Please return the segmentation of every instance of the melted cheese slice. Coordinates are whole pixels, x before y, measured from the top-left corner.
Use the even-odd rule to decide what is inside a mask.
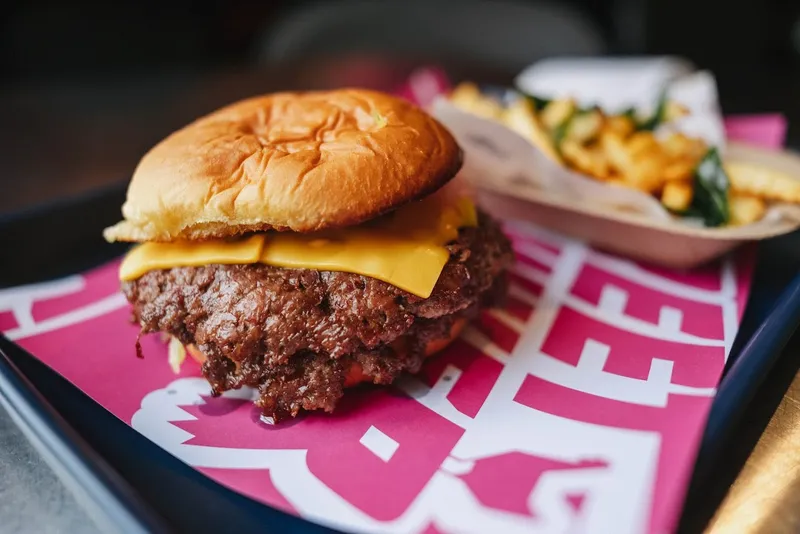
[[[261,233],[240,240],[166,243],[146,243],[133,248],[124,259],[120,269],[120,278],[124,281],[134,280],[149,271],[184,266],[199,266],[213,264],[247,264],[258,263],[287,268],[298,268],[355,273],[381,280],[423,298],[429,297],[450,255],[444,245],[456,239],[460,228],[477,225],[477,215],[474,205],[468,198],[443,195],[435,195],[422,201],[413,203],[375,221],[355,227],[306,234],[290,233]]]

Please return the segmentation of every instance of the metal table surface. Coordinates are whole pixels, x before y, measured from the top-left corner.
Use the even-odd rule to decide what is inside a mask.
[[[28,533],[44,534],[67,533],[95,534],[101,532],[74,497],[17,427],[4,408],[0,407],[0,531],[5,534]]]

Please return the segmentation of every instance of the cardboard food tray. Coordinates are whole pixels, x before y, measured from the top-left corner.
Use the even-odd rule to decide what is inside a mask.
[[[500,211],[508,217],[523,219],[585,241],[598,248],[636,259],[678,269],[692,268],[712,260],[747,242],[766,239],[796,230],[797,222],[790,219],[781,220],[767,228],[711,229],[679,225],[647,218],[641,215],[611,210],[586,203],[576,203],[525,184],[517,183],[502,183],[488,179],[479,183],[478,195],[488,210]],[[771,151],[739,143],[729,145],[730,156],[750,162],[758,161],[773,168],[787,168],[800,178],[800,158],[787,152]]]
[[[487,209],[501,212],[504,216],[525,220],[580,240],[602,250],[673,269],[691,269],[720,257],[743,243],[762,240],[791,232],[800,227],[800,208],[792,205],[771,206],[762,219],[748,225],[717,228],[707,228],[673,219],[653,197],[628,188],[607,185],[551,162],[527,140],[509,128],[492,120],[473,115],[458,108],[443,97],[438,97],[431,106],[434,115],[453,131],[460,144],[465,147],[465,165],[463,173],[476,187]],[[724,161],[760,166],[800,180],[800,157],[790,151],[762,147],[769,142],[756,136],[755,144],[729,138],[724,155]],[[757,130],[755,123],[748,124],[748,118],[735,118],[727,125],[735,135],[737,126]],[[765,116],[765,123],[774,119]]]

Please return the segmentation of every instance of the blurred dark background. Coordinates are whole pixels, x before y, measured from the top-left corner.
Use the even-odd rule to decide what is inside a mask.
[[[408,0],[248,1],[128,0],[101,3],[10,0],[0,11],[0,134],[4,153],[0,161],[0,213],[128,178],[141,153],[171,130],[223,103],[255,93],[281,89],[361,85],[391,90],[416,66],[438,63],[454,78],[508,83],[523,66],[541,58],[557,55],[668,54],[683,56],[716,74],[725,113],[782,112],[790,121],[790,146],[800,148],[800,4],[795,0],[575,0],[544,2],[533,0]]]
[[[252,64],[260,59],[270,59],[265,51],[270,34],[281,33],[315,7],[327,6],[329,17],[314,29],[326,33],[317,43],[299,34],[294,41],[312,43],[304,52],[331,54],[366,44],[376,51],[400,53],[425,51],[434,60],[462,50],[451,42],[450,34],[461,34],[462,43],[473,45],[475,58],[485,57],[480,48],[492,48],[491,39],[503,38],[502,33],[492,34],[498,25],[486,17],[505,18],[510,11],[532,19],[512,21],[524,24],[534,22],[530,32],[539,29],[534,20],[557,11],[584,21],[586,30],[599,34],[607,51],[621,53],[666,53],[683,55],[726,76],[741,68],[775,75],[786,74],[800,66],[800,3],[790,0],[572,0],[542,2],[534,0],[506,1],[430,1],[340,0],[252,1],[242,0],[194,2],[188,0],[92,2],[84,1],[60,2],[11,0],[4,3],[0,57],[6,83],[27,79],[43,80],[81,76],[125,75],[134,70]],[[351,18],[351,10],[362,11],[364,22],[374,13],[378,18],[360,28],[354,23],[355,35],[336,35],[331,29],[342,24],[335,18]],[[464,10],[482,14],[465,27],[453,27],[454,18],[464,23]],[[442,16],[421,28],[407,25],[427,14]],[[550,48],[554,53],[570,47],[553,32]],[[395,8],[408,13],[400,19],[381,19],[380,13],[391,14]],[[444,33],[446,38],[434,39],[425,33],[435,28]],[[520,57],[520,50],[508,49],[509,58]],[[293,29],[300,34],[303,26],[294,24]],[[414,39],[423,41],[422,46],[414,46]],[[383,26],[397,30],[384,33]],[[514,11],[514,3],[525,8]]]

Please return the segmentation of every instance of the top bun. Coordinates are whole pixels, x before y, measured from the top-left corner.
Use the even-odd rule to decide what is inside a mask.
[[[134,172],[122,210],[124,220],[103,232],[108,241],[165,241],[222,238],[254,231],[277,230],[307,232],[358,224],[436,191],[459,171],[462,159],[461,150],[451,134],[423,110],[399,98],[372,91],[352,89],[321,92],[281,93],[258,97],[235,103],[200,119],[167,137],[145,155]]]

